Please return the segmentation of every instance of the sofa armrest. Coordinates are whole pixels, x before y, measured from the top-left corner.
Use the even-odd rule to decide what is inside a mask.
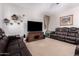
[[[55,34],[55,31],[53,31],[49,34]]]
[[[19,39],[18,40],[18,45],[20,50],[21,56],[32,56],[32,55],[23,41],[23,38]]]
[[[76,37],[79,38],[79,33],[76,33]]]
[[[77,45],[75,51],[75,56],[79,56],[79,45]]]

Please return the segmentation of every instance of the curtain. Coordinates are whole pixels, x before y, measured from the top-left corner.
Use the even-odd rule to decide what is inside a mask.
[[[45,15],[44,18],[44,30],[45,28],[47,32],[49,27],[50,16]]]

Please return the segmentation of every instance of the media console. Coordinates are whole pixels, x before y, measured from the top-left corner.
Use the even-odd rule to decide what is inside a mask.
[[[27,37],[26,41],[29,42],[37,40],[44,39],[44,33],[42,32],[29,32],[27,36]]]

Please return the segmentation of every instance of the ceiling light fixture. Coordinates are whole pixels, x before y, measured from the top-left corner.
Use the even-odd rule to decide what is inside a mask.
[[[56,3],[57,5],[61,3]]]

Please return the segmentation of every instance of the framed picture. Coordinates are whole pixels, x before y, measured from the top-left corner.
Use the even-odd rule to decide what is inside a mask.
[[[60,26],[64,26],[73,25],[73,15],[67,15],[69,16],[64,16],[60,17]]]

